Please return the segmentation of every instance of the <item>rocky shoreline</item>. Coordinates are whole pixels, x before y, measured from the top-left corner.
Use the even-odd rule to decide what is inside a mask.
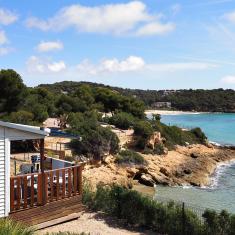
[[[203,145],[192,145],[187,147],[177,146],[175,151],[169,151],[167,155],[146,155],[142,154],[147,162],[147,165],[127,165],[119,165],[115,163],[115,157],[111,156],[107,157],[104,163],[95,166],[93,165],[86,165],[84,172],[84,178],[88,180],[94,188],[98,183],[109,184],[116,183],[130,188],[137,182],[144,185],[153,187],[156,184],[172,186],[183,186],[187,185],[198,186],[200,187],[209,185],[211,180],[210,177],[215,171],[218,165],[223,162],[228,162],[235,159],[235,150],[232,148],[215,146],[211,145],[207,146]]]

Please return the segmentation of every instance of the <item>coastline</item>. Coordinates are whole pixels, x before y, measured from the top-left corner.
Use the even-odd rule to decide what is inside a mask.
[[[235,161],[235,150],[221,147],[198,145],[186,146],[188,147],[177,146],[177,149],[173,151],[169,151],[167,155],[163,156],[155,155],[146,155],[142,154],[147,162],[147,166],[122,166],[115,164],[115,156],[110,156],[105,160],[105,164],[97,166],[96,167],[87,165],[84,172],[84,176],[91,184],[94,188],[99,183],[107,185],[113,184],[113,183],[125,186],[130,188],[134,185],[136,185],[136,181],[141,184],[152,187],[156,184],[168,186],[189,186],[206,187],[211,184],[211,178],[221,164],[228,164],[232,161]]]
[[[187,111],[171,110],[146,110],[145,113],[147,115],[153,114],[168,115],[183,115],[192,114],[190,115],[194,114],[192,115],[199,114],[207,114],[211,112],[199,112]]]

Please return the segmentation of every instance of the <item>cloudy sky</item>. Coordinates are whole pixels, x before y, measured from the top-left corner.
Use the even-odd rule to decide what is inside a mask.
[[[0,68],[12,68],[19,72],[27,85],[33,86],[43,83],[51,83],[64,80],[89,81],[124,87],[148,89],[210,88],[230,88],[235,89],[235,0],[144,0],[140,1],[98,0],[82,0],[78,1],[68,0],[52,1],[0,0]]]

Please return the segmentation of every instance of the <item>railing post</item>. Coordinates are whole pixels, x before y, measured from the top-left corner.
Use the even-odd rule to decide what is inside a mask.
[[[44,170],[45,166],[44,161],[45,155],[44,140],[45,139],[40,139],[40,165],[42,176],[41,174],[42,178],[41,187],[42,188],[41,192],[42,196],[41,194],[42,200],[42,205],[45,205],[46,203],[45,187],[45,175]]]
[[[42,205],[42,200],[43,202],[42,195],[42,190],[43,192],[42,183],[42,173],[39,173],[38,176],[37,192],[37,203],[38,205]]]
[[[14,202],[15,204],[15,196],[14,198],[15,192],[15,186],[14,188],[15,182],[14,184],[15,180],[14,178],[10,178],[10,209],[11,213],[13,211],[15,207]]]
[[[82,165],[78,167],[78,191],[79,195],[82,195],[83,188],[82,179],[82,174],[83,166]]]

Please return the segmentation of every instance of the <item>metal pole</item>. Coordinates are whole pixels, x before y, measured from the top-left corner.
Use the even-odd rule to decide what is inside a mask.
[[[186,235],[186,226],[185,221],[186,223],[185,218],[186,220],[185,215],[185,204],[183,201],[182,206],[182,234],[185,235]]]

